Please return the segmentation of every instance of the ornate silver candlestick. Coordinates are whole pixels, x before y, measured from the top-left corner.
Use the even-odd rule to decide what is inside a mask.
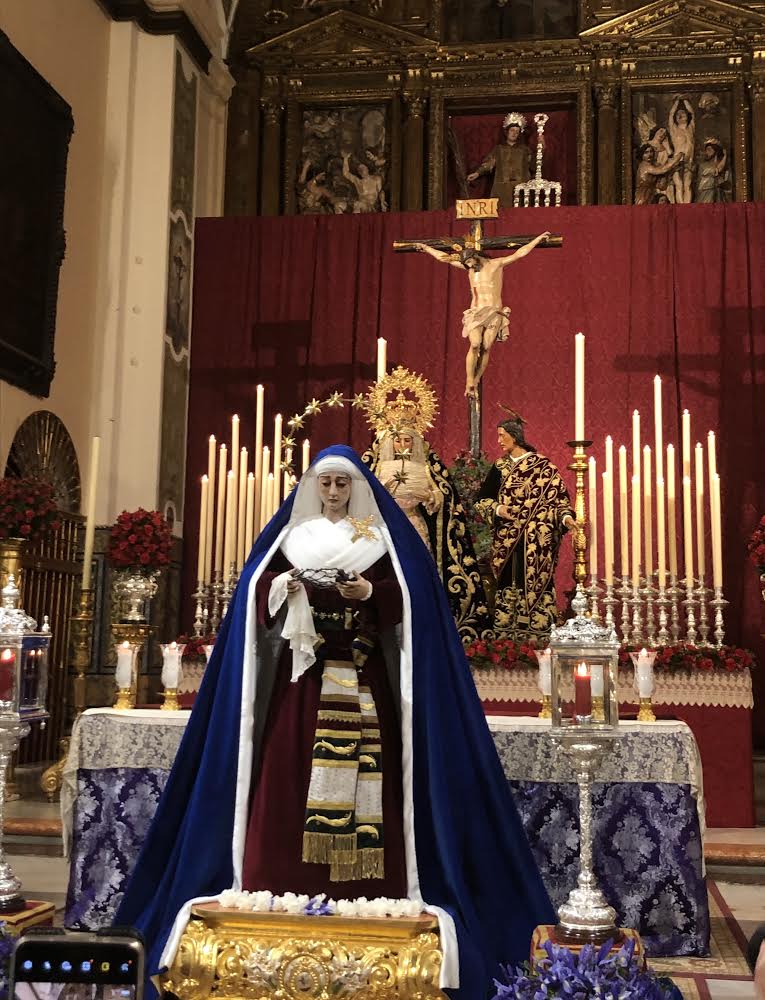
[[[213,576],[213,581],[211,589],[212,595],[210,623],[212,628],[213,633],[217,633],[221,618],[220,612],[223,587],[220,570],[215,570]]]
[[[598,624],[601,620],[598,605],[598,598],[603,592],[599,586],[597,576],[592,575],[590,579],[590,584],[587,589],[590,605],[590,619]]]
[[[543,138],[544,129],[549,116],[543,113],[534,115],[534,121],[537,127],[536,166],[535,177],[528,182],[516,184],[514,188],[514,206],[538,207],[551,205],[554,197],[556,207],[560,207],[562,195],[562,186],[560,182],[549,181],[542,179]]]
[[[725,638],[723,614],[723,609],[729,602],[723,598],[723,592],[721,587],[714,587],[714,598],[710,603],[715,615],[715,644],[717,648],[723,647]]]
[[[645,603],[646,619],[646,640],[650,646],[656,645],[655,628],[655,616],[653,599],[656,591],[652,584],[651,578],[647,577],[641,590]]]
[[[615,922],[616,912],[606,901],[599,887],[593,870],[592,781],[598,766],[614,735],[603,732],[588,732],[584,726],[576,731],[563,733],[555,738],[572,760],[579,789],[580,807],[580,869],[577,879],[577,887],[571,891],[567,901],[558,909],[559,923],[556,928],[556,938],[571,943],[587,942],[600,943],[620,935]]]
[[[614,588],[613,584],[606,584],[605,589],[604,605],[605,609],[605,626],[615,631],[614,607],[618,603],[614,593]]]
[[[195,600],[194,636],[198,638],[202,636],[204,613],[206,611],[207,589],[203,581],[198,579],[196,591],[191,595]]]
[[[698,637],[695,618],[694,607],[697,603],[692,582],[686,582],[686,598],[684,602],[687,614],[687,624],[686,641],[692,645],[696,645]]]
[[[641,590],[639,582],[633,583],[630,603],[632,607],[632,642],[636,644],[642,643],[643,639],[642,607]]]
[[[671,603],[667,595],[666,587],[658,587],[658,597],[656,601],[656,605],[658,609],[658,615],[659,629],[657,635],[657,641],[659,645],[667,645],[671,639],[667,628],[668,620],[667,609]]]
[[[670,631],[672,642],[677,644],[680,634],[679,603],[680,591],[676,574],[670,574],[670,586],[667,591],[667,596],[670,602],[671,615],[670,622]]]
[[[630,618],[629,609],[632,590],[631,589],[628,576],[622,574],[621,581],[621,586],[618,592],[619,597],[621,601],[621,621],[622,643],[626,645],[630,639]]]
[[[237,577],[236,564],[232,561],[230,565],[230,569],[223,586],[222,595],[222,602],[221,621],[225,618],[228,609],[229,603],[235,589],[237,581]]]
[[[707,609],[707,596],[713,593],[710,589],[705,586],[705,581],[703,577],[699,577],[695,591],[699,606],[698,619],[698,624],[700,636],[700,644],[705,645],[710,645],[709,640],[709,621]]]

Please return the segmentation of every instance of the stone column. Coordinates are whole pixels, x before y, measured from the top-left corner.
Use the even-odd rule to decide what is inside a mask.
[[[420,211],[423,207],[423,193],[425,185],[424,170],[424,115],[426,104],[426,98],[420,94],[410,94],[404,93],[403,98],[407,114],[404,129],[403,154],[402,203],[403,210]]]
[[[260,211],[262,216],[275,216],[280,214],[282,177],[282,126],[284,107],[280,100],[264,99],[261,103],[263,114],[261,170],[261,196]]]
[[[750,86],[752,106],[751,121],[752,147],[752,199],[756,201],[765,201],[765,77],[757,77],[752,80]],[[744,169],[742,164],[738,169]]]
[[[618,155],[618,115],[617,108],[619,93],[618,85],[613,82],[599,82],[593,85],[597,110],[597,204],[614,204],[619,201]]]

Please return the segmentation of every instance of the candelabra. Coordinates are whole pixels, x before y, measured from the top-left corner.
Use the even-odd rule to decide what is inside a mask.
[[[197,588],[192,596],[195,600],[194,636],[200,638],[203,634],[203,626],[208,596],[208,588],[202,579],[197,581]]]
[[[641,597],[640,578],[637,578],[632,585],[632,594],[630,602],[632,609],[632,642],[639,645],[643,640],[642,604]]]
[[[645,616],[646,638],[649,645],[653,646],[656,644],[655,629],[655,616],[653,599],[656,591],[652,584],[651,576],[647,576],[644,581],[644,585],[641,590],[645,600]]]
[[[118,697],[113,708],[122,710],[135,708],[138,691],[138,676],[140,672],[139,660],[143,649],[155,630],[155,626],[146,623],[128,622],[112,624],[112,631],[115,641],[118,645],[127,642],[136,652],[132,662],[130,687],[120,684],[118,691]]]
[[[724,630],[723,609],[729,602],[723,598],[723,594],[722,587],[714,587],[714,599],[709,603],[714,610],[715,636],[715,644],[718,649],[723,646],[725,635]]]
[[[621,586],[618,592],[619,597],[621,601],[621,621],[622,641],[625,645],[629,643],[630,639],[630,619],[629,608],[632,591],[630,585],[628,575],[622,575],[621,580]]]
[[[686,598],[684,602],[687,610],[687,624],[686,641],[691,645],[696,645],[698,636],[694,611],[694,607],[697,603],[692,580],[686,580]]]
[[[221,595],[222,599],[221,620],[225,618],[228,610],[229,603],[235,589],[237,580],[236,564],[232,561],[230,565],[229,572],[224,581]]]
[[[590,585],[587,591],[590,604],[590,618],[595,622],[599,624],[601,620],[599,611],[598,600],[603,591],[599,586],[597,577],[594,573],[590,579]]]
[[[556,937],[565,942],[578,943],[601,943],[609,939],[617,939],[620,933],[615,923],[616,912],[606,901],[598,885],[593,869],[592,786],[595,771],[614,736],[608,733],[587,731],[586,727],[580,726],[573,732],[566,732],[557,737],[563,749],[572,759],[579,789],[580,813],[580,869],[577,879],[577,887],[571,891],[567,901],[558,909],[559,923],[556,928]]]
[[[658,591],[658,596],[656,603],[658,611],[659,630],[657,634],[657,640],[659,645],[667,645],[671,639],[667,628],[668,620],[667,610],[671,602],[667,596],[667,592],[665,586],[659,586]]]
[[[705,646],[710,645],[709,640],[709,632],[710,628],[707,607],[707,597],[713,592],[705,586],[704,576],[700,576],[697,581],[695,592],[698,602],[699,609],[698,614],[698,627],[700,635],[700,644]]]
[[[574,579],[576,584],[581,586],[584,591],[587,574],[585,556],[587,545],[585,530],[586,517],[585,494],[584,480],[588,465],[585,449],[591,446],[592,440],[568,441],[568,446],[572,448],[574,452],[572,461],[568,468],[575,473],[575,505],[576,529],[574,537]]]
[[[562,195],[562,186],[560,182],[543,180],[542,176],[543,136],[545,125],[549,118],[548,114],[538,113],[533,117],[537,128],[536,166],[534,179],[514,185],[514,206],[524,205],[538,207],[543,205],[551,206],[554,198],[556,208],[560,206]]]
[[[605,610],[605,626],[615,631],[614,607],[618,602],[614,595],[614,588],[613,584],[606,583],[605,590],[604,604]]]
[[[678,585],[677,574],[670,574],[670,587],[667,591],[667,597],[670,603],[670,631],[672,642],[677,644],[680,634],[679,599],[681,591]]]
[[[221,621],[221,606],[223,586],[221,571],[216,569],[213,575],[213,581],[211,589],[212,593],[212,603],[210,621],[213,633],[217,633],[218,628]]]

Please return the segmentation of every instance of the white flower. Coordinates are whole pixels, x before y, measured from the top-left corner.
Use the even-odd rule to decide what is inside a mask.
[[[222,907],[243,910],[250,909],[251,903],[249,892],[231,889],[222,891],[219,897],[219,902]]]
[[[389,910],[389,901],[385,898],[378,898],[367,903],[367,911],[370,916],[375,917],[385,917]]]
[[[354,917],[360,915],[358,902],[352,900],[342,899],[337,901],[336,910],[338,915],[346,917]]]
[[[408,917],[418,917],[422,911],[422,905],[419,901],[413,900],[403,900],[404,905],[402,915]]]
[[[271,908],[273,897],[272,893],[267,890],[262,890],[251,893],[251,909],[256,912],[268,912]]]

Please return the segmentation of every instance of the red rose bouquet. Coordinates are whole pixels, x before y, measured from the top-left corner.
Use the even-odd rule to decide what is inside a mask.
[[[760,520],[748,543],[748,552],[750,560],[754,563],[761,575],[765,574],[765,515]]]
[[[110,563],[117,568],[129,568],[147,572],[151,572],[169,565],[172,542],[171,528],[165,518],[158,511],[150,511],[140,508],[133,512],[122,511],[111,531],[107,557]]]
[[[26,479],[7,477],[0,480],[0,539],[15,538],[34,540],[51,530],[56,530],[60,525],[52,484],[31,478]]]

